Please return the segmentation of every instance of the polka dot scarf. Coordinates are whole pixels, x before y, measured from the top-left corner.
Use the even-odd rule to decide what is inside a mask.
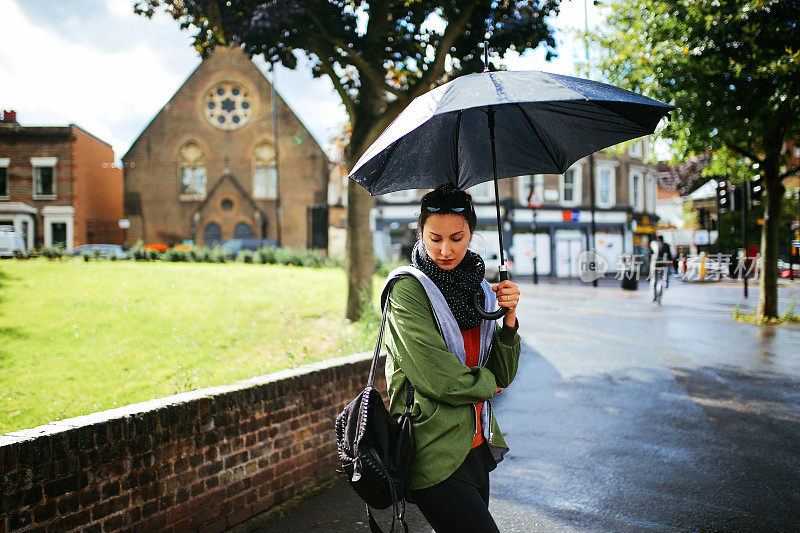
[[[474,309],[473,294],[480,293],[480,304],[484,306],[485,296],[481,287],[481,283],[485,274],[485,266],[482,258],[475,252],[468,250],[463,260],[453,270],[444,270],[438,267],[428,255],[421,240],[417,240],[412,252],[412,265],[426,274],[441,291],[453,314],[461,330],[468,330],[480,325],[482,319]]]

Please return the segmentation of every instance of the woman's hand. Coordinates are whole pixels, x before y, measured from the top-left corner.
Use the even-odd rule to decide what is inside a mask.
[[[491,287],[496,293],[498,301],[498,306],[508,308],[508,312],[504,316],[504,324],[512,328],[516,323],[516,313],[515,311],[520,299],[520,291],[517,285],[509,280],[506,280]]]

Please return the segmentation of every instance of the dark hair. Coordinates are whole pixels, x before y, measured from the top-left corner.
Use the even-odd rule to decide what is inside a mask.
[[[664,236],[662,235],[658,235],[657,238],[658,241],[664,242]]]
[[[467,192],[460,190],[451,182],[447,182],[437,186],[436,188],[424,195],[421,200],[421,208],[417,223],[417,229],[420,237],[427,218],[432,214],[454,214],[461,215],[466,221],[471,233],[475,230],[477,219],[471,197]]]

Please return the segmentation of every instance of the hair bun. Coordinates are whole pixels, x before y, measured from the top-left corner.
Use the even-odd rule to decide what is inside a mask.
[[[432,192],[444,192],[459,191],[455,183],[449,181],[440,184],[435,187]]]

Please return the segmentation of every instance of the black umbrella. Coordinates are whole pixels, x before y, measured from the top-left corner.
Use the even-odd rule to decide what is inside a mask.
[[[501,260],[501,279],[507,279],[502,241],[497,180],[501,178],[538,173],[562,174],[580,158],[606,147],[652,133],[659,122],[674,107],[608,84],[537,71],[497,71],[462,76],[414,99],[367,150],[348,176],[374,195],[409,189],[432,188],[447,180],[463,190],[494,178]],[[488,319],[497,319],[506,312],[504,308],[494,313],[479,311]]]

